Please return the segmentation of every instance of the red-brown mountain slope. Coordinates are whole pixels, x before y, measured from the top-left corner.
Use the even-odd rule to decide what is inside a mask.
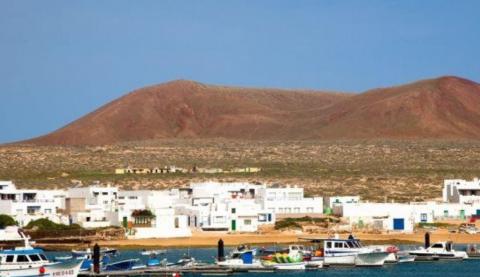
[[[350,94],[287,90],[242,88],[206,85],[191,81],[176,81],[140,89],[124,96],[112,102],[60,129],[47,135],[27,141],[28,143],[54,145],[96,145],[162,138],[215,138],[219,137],[238,139],[323,139],[382,138],[463,138],[476,139],[480,138],[480,84],[457,77],[442,77],[389,88],[381,88],[354,95]]]
[[[296,134],[289,133],[290,117],[294,112],[323,108],[351,96],[346,94],[306,91],[293,91],[273,89],[255,89],[205,85],[197,82],[180,80],[140,89],[126,95],[112,102],[60,129],[47,135],[26,142],[35,144],[88,145],[110,144],[128,141],[178,137],[188,138],[207,137],[219,137],[241,139],[258,139],[284,137],[295,138]]]

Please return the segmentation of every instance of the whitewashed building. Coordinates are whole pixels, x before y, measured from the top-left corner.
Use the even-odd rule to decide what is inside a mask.
[[[177,209],[180,213],[188,215],[189,219],[188,222],[191,227],[200,229],[204,231],[256,232],[259,225],[266,224],[273,224],[275,220],[274,214],[264,209],[261,204],[256,201],[259,190],[265,188],[265,185],[261,185],[242,182],[224,183],[214,182],[192,183],[191,184],[187,202],[181,205],[177,205]]]
[[[19,224],[21,226],[27,225],[30,221],[42,218],[47,218],[56,223],[68,223],[68,219],[57,212],[64,206],[61,200],[64,195],[63,191],[51,190],[31,190],[17,189],[13,182],[9,181],[0,181],[0,213],[12,216]]]
[[[480,181],[477,177],[471,181],[464,180],[460,179],[456,179],[444,180],[443,195],[443,201],[450,203],[475,204],[480,204]]]
[[[140,191],[119,191],[118,203],[119,219],[127,230],[127,234],[129,238],[160,238],[187,237],[191,237],[191,231],[188,225],[188,216],[176,213],[175,205],[181,203],[179,190],[159,191],[142,190]]]
[[[67,193],[67,197],[65,203],[65,213],[69,215],[70,223],[78,224],[85,228],[94,228],[111,226],[115,226],[119,225],[117,204],[118,188],[109,186],[104,187],[96,185],[86,187],[70,188]]]
[[[304,189],[299,187],[263,187],[258,190],[256,200],[257,198],[257,203],[261,204],[264,209],[277,217],[281,216],[282,217],[303,215],[314,216],[323,214],[323,197],[318,197],[304,198]]]

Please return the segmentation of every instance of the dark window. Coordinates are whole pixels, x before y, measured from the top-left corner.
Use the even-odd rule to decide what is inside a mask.
[[[29,257],[32,262],[36,262],[41,260],[39,256],[37,255],[29,255]]]
[[[236,208],[232,208],[231,211],[232,214],[235,214],[236,212]]]
[[[327,247],[326,245],[327,248],[332,248],[332,241],[331,243],[330,241],[326,243]]]
[[[45,261],[49,261],[48,260],[44,254],[40,254],[41,259]]]
[[[29,262],[29,261],[26,255],[18,255],[17,258],[17,262]]]
[[[343,248],[343,243],[339,242],[335,242],[335,248]]]
[[[11,262],[9,263],[13,262],[14,258],[14,255],[7,255],[6,258],[6,262]]]

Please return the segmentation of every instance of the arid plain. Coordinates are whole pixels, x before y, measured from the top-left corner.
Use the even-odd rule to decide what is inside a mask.
[[[158,189],[188,186],[189,182],[213,179],[224,181],[253,181],[304,186],[307,194],[324,196],[339,195],[360,195],[364,200],[393,201],[405,202],[412,201],[419,201],[441,197],[441,190],[444,179],[453,178],[469,179],[480,175],[480,142],[465,140],[361,140],[313,141],[281,141],[265,140],[261,141],[210,139],[169,139],[118,144],[113,146],[55,146],[5,145],[0,148],[0,179],[13,180],[21,188],[64,188],[74,185],[80,181],[85,185],[97,180],[105,184],[109,183],[127,189]],[[119,175],[114,174],[114,169],[128,166],[137,167],[161,167],[171,165],[187,168],[198,167],[217,167],[221,168],[242,167],[261,167],[262,171],[258,173],[213,174],[183,173],[133,175],[129,174]]]

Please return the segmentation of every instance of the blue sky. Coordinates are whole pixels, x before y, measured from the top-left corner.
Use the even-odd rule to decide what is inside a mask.
[[[0,143],[29,138],[52,131],[120,96],[135,88],[176,79],[191,79],[207,83],[260,87],[305,88],[358,92],[381,86],[388,86],[441,75],[457,75],[480,82],[480,1],[449,1],[433,0],[411,1],[300,1],[117,1],[34,1],[0,0]]]

